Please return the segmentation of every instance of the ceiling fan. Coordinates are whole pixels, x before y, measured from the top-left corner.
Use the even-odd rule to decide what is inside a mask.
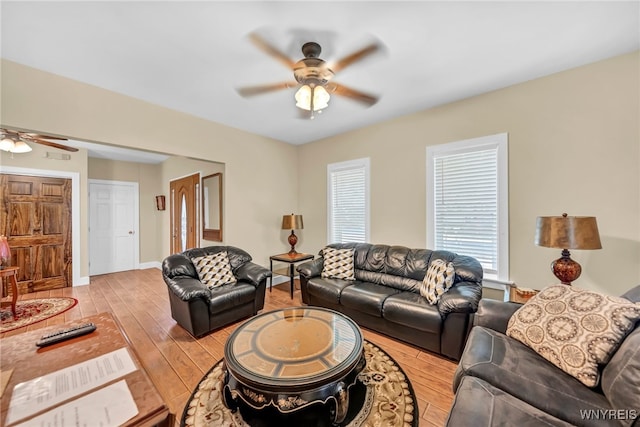
[[[0,128],[0,150],[7,151],[13,153],[26,153],[32,151],[32,148],[27,143],[35,143],[72,152],[78,152],[77,148],[72,147],[47,140],[53,140],[64,141],[68,139],[39,134],[10,130],[11,129]]]
[[[243,98],[289,88],[299,87],[295,95],[297,107],[309,112],[311,120],[316,112],[320,112],[328,106],[328,102],[332,94],[349,98],[368,106],[372,106],[378,101],[378,97],[353,89],[332,81],[334,75],[348,66],[380,50],[381,46],[377,43],[373,43],[345,57],[330,65],[320,58],[321,46],[315,42],[308,42],[303,44],[302,51],[304,58],[296,62],[255,33],[250,33],[249,38],[256,46],[270,55],[293,71],[295,81],[291,81],[239,88],[238,92]]]

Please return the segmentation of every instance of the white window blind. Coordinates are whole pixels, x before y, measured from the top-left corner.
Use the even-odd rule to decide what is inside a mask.
[[[369,158],[337,163],[328,165],[328,243],[363,242],[368,241],[369,219]]]
[[[428,242],[435,249],[447,250],[476,258],[482,266],[486,275],[506,280],[508,276],[508,248],[507,223],[508,207],[506,185],[507,178],[506,167],[506,134],[502,134],[428,148],[428,175],[430,179],[427,185],[428,193]]]

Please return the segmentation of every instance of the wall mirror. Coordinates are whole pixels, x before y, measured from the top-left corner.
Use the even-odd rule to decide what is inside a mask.
[[[216,173],[202,178],[202,201],[203,211],[202,215],[203,233],[203,239],[211,241],[222,241],[222,216],[223,208],[222,204],[223,198],[223,194],[222,173]]]

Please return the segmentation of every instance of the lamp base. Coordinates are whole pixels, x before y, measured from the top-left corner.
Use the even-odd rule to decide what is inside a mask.
[[[561,258],[560,258],[552,262],[551,268],[555,276],[565,285],[571,285],[571,282],[575,281],[581,274],[581,267],[579,263],[570,258],[570,253],[567,249],[563,249]]]
[[[297,244],[298,239],[294,232],[294,230],[292,230],[290,235],[288,237],[288,242],[291,246],[291,250],[287,253],[290,255],[294,255],[298,253],[295,249],[295,245]]]

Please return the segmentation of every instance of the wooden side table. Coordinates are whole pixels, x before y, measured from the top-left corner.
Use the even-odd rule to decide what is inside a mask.
[[[293,299],[294,287],[294,281],[295,273],[294,268],[295,264],[304,261],[313,259],[314,255],[310,254],[300,253],[288,254],[288,253],[281,254],[270,256],[270,269],[273,274],[273,261],[288,263],[288,267],[287,274],[290,278],[290,293],[291,299]],[[273,283],[273,277],[271,277],[270,282],[269,290],[272,291]]]
[[[12,313],[15,320],[16,316],[16,305],[18,294],[17,281],[16,277],[19,271],[19,267],[11,266],[9,267],[5,267],[2,269],[0,269],[0,276],[3,282],[5,278],[9,278],[9,282],[11,285],[12,296],[11,302],[1,302],[0,307],[6,305],[10,304]],[[4,282],[2,285],[4,291]]]

